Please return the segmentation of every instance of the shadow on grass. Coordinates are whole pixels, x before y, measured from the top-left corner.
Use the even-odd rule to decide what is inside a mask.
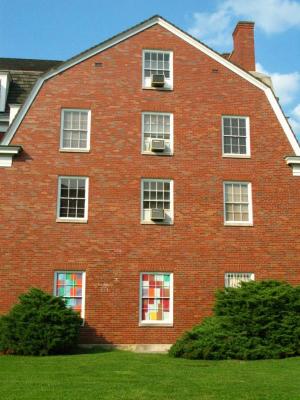
[[[100,345],[95,345],[90,347],[80,346],[72,351],[69,355],[74,355],[93,354],[106,353],[116,351],[116,349],[112,347],[108,347]]]

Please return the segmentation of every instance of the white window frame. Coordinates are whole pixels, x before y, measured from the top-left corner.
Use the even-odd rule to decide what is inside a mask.
[[[253,215],[252,194],[252,185],[250,182],[240,181],[224,181],[223,184],[223,205],[224,221],[224,225],[227,226],[253,226]],[[247,184],[248,190],[248,221],[227,221],[226,218],[226,195],[225,188],[226,184]]]
[[[253,273],[248,272],[244,272],[238,271],[240,272],[226,272],[224,275],[224,287],[227,288],[232,288],[239,287],[241,282],[244,282],[243,280],[240,280],[238,286],[231,286],[227,285],[227,283],[229,279],[228,275],[249,275],[249,279],[248,281],[255,281],[255,274]]]
[[[89,178],[84,176],[59,176],[58,179],[57,201],[57,215],[56,222],[68,222],[83,223],[87,223],[88,219],[88,210],[89,188]],[[60,217],[60,202],[61,180],[63,179],[84,179],[85,181],[85,205],[84,216],[83,218],[71,217]]]
[[[174,223],[174,182],[172,179],[164,178],[142,178],[141,181],[141,224],[165,225],[173,225]],[[149,220],[144,218],[144,210],[143,203],[144,199],[143,182],[146,182],[169,182],[170,184],[170,210],[167,214],[167,219],[161,222],[157,221],[152,221],[150,218]]]
[[[222,126],[222,156],[225,158],[249,158],[251,157],[250,138],[250,119],[248,116],[232,115],[223,115],[221,120]],[[244,154],[230,153],[225,153],[224,150],[224,119],[226,118],[236,118],[245,119],[246,131],[246,153]]]
[[[162,90],[173,90],[173,51],[167,50],[148,49],[144,49],[142,53],[142,87],[143,89]],[[162,54],[168,53],[169,55],[170,71],[170,78],[166,78],[165,85],[164,87],[160,88],[156,88],[151,86],[151,82],[149,85],[146,81],[146,78],[144,73],[145,69],[144,60],[145,60],[145,56],[144,56],[146,52],[153,53],[164,53]]]
[[[64,108],[62,109],[61,110],[61,117],[60,138],[60,149],[58,149],[62,152],[89,152],[90,150],[90,145],[91,125],[91,110],[87,109]],[[63,141],[64,121],[64,113],[67,112],[87,112],[87,147],[85,148],[77,148],[63,147]]]
[[[82,297],[81,295],[82,300],[81,315],[80,315],[83,320],[83,324],[84,324],[85,314],[85,303],[86,283],[86,272],[81,270],[55,270],[54,273],[54,288],[53,292],[55,297],[59,297],[61,296],[57,296],[56,292],[57,276],[60,273],[81,273],[82,275]]]
[[[173,290],[174,292],[173,279],[173,273],[169,272],[161,271],[152,272],[154,271],[142,271],[144,272],[140,272],[139,281],[139,326],[166,326],[172,327],[173,325],[173,305],[174,295]],[[152,320],[146,321],[142,320],[142,301],[143,297],[142,296],[142,275],[145,274],[166,274],[170,275],[170,317],[169,321],[162,321]]]
[[[6,108],[6,104],[8,93],[10,83],[11,79],[9,72],[0,72],[0,112],[4,112]]]
[[[173,155],[174,139],[174,117],[173,113],[159,112],[152,112],[144,111],[146,112],[142,112],[142,123],[141,121],[142,129],[142,133],[141,138],[142,136],[141,148],[141,152],[142,154],[159,155]],[[156,152],[144,150],[144,140],[145,142],[144,134],[144,119],[145,115],[154,115],[169,116],[170,118],[170,138],[169,142],[170,142],[169,149],[162,152]]]

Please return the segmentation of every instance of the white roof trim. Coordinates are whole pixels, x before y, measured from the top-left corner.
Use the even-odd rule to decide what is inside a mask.
[[[160,17],[156,16],[138,25],[87,51],[67,61],[54,70],[50,70],[38,79],[26,101],[6,133],[2,141],[2,145],[8,145],[11,141],[15,133],[43,84],[43,82],[73,66],[105,50],[154,25],[158,24],[174,34],[175,35],[207,55],[258,88],[264,91],[276,116],[290,143],[296,155],[300,157],[300,147],[280,107],[272,90],[265,84],[254,77],[249,73],[240,68],[209,48]]]

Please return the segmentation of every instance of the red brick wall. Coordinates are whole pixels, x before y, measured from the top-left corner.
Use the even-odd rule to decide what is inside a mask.
[[[224,285],[224,273],[235,271],[255,272],[256,279],[272,278],[286,280],[293,284],[300,283],[299,198],[299,178],[293,177],[283,158],[293,152],[263,92],[162,28],[155,26],[108,50],[68,70],[45,83],[14,138],[13,144],[21,144],[24,149],[23,155],[15,159],[12,168],[0,170],[0,275],[1,283],[0,312],[6,312],[16,300],[19,294],[34,286],[53,292],[53,275],[55,270],[86,270],[86,325],[83,331],[82,342],[145,343],[171,343],[184,331],[211,313],[215,290]],[[140,271],[166,271],[174,273],[174,327],[139,327],[139,275]],[[174,226],[140,225],[140,181],[142,177],[174,178]],[[88,224],[56,223],[57,182],[60,175],[81,175],[90,177]],[[156,111],[174,112],[174,157],[141,155],[141,111]],[[62,107],[91,108],[91,150],[89,154],[59,153],[60,113]],[[239,180],[252,182],[254,227],[228,227],[223,225],[223,180]],[[142,51],[146,48],[160,48],[174,50],[174,90],[170,92],[142,90]],[[251,133],[251,159],[223,159],[221,144],[221,114],[250,116]],[[104,63],[102,68],[94,68],[95,61]]]

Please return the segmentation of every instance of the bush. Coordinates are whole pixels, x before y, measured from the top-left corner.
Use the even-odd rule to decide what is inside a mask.
[[[27,293],[20,296],[19,303],[14,306],[7,315],[0,317],[0,350],[7,353],[26,355],[43,355],[63,353],[68,352],[76,346],[82,321],[78,313],[66,307],[65,303],[61,298],[52,296],[38,289],[34,288]]]
[[[286,283],[273,281],[242,283],[240,288],[227,288],[216,293],[216,302],[214,308],[214,316],[206,318],[202,323],[184,334],[171,348],[169,352],[170,356],[194,359],[256,359],[281,358],[300,355],[300,287],[293,287]]]

